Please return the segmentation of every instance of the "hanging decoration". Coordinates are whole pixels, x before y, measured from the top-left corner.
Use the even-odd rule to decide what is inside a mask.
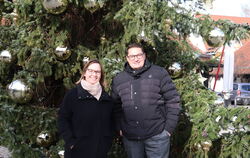
[[[182,70],[181,72],[182,68],[181,70],[181,64],[177,62],[173,63],[169,68],[169,73],[170,73],[172,77],[177,78],[181,76]]]
[[[89,61],[89,57],[84,57],[83,60],[83,64],[85,64]]]
[[[36,141],[36,142],[39,146],[46,147],[50,146],[54,141],[55,140],[55,136],[52,134],[50,134],[52,133],[47,131],[43,131],[37,136]]]
[[[201,142],[201,145],[203,149],[204,150],[208,152],[209,151],[211,146],[212,146],[212,144],[211,140],[206,140],[208,141]]]
[[[0,60],[1,62],[10,63],[12,59],[12,57],[11,53],[7,50],[3,50],[2,52],[1,50],[0,56]]]
[[[105,4],[107,0],[98,0],[98,1],[100,8],[104,7]]]
[[[205,38],[206,41],[209,46],[214,47],[219,47],[223,44],[224,38],[224,32],[218,28],[216,28],[210,32],[208,37]]]
[[[165,27],[167,31],[170,31],[172,26],[172,22],[173,23],[171,19],[166,19],[165,22]]]
[[[100,8],[101,8],[101,7],[98,1],[96,0],[86,0],[84,3],[84,7],[92,13],[93,13]]]
[[[104,34],[103,37],[102,35],[100,39],[101,43],[101,44],[105,44],[107,41],[107,39]]]
[[[138,36],[139,40],[141,40],[147,42],[149,41],[149,39],[146,34],[144,30],[142,30],[140,34]]]
[[[58,154],[60,158],[64,158],[64,150],[62,150],[58,152]]]
[[[30,86],[23,80],[21,80],[17,79],[12,82],[7,86],[7,90],[10,97],[14,102],[19,103],[25,103],[29,102],[32,98],[33,96],[33,92]]]
[[[69,58],[71,54],[71,52],[68,48],[67,50],[67,47],[62,47],[58,46],[55,51],[54,53],[57,59],[60,60],[65,60]]]
[[[43,0],[43,5],[44,7],[49,13],[54,14],[60,14],[64,12],[67,8],[68,4],[68,0]]]
[[[16,8],[15,8],[12,13],[9,14],[11,15],[13,20],[12,20],[15,25],[17,22],[18,16]]]

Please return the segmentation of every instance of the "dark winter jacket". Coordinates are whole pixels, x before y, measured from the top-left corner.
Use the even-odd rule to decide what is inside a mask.
[[[87,91],[79,84],[74,88],[69,91],[65,96],[59,111],[58,123],[60,136],[61,135],[65,142],[65,158],[106,158],[108,152],[111,146],[112,141],[113,131],[112,117],[113,103],[111,97],[103,90],[99,101]],[[70,147],[73,145],[74,146],[71,150]]]
[[[165,129],[171,134],[174,130],[176,126],[180,109],[179,103],[180,99],[175,87],[169,75],[165,69],[156,65],[152,65],[146,60],[143,68],[135,71],[126,62],[124,71],[120,73],[113,79],[112,86],[112,98],[114,99],[116,108],[116,122],[118,130],[122,130],[124,136],[130,139],[145,139],[153,136],[160,133]]]

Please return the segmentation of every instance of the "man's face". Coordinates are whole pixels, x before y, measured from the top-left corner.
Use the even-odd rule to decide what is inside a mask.
[[[128,51],[128,55],[126,57],[127,61],[132,69],[139,69],[143,67],[145,62],[145,57],[146,59],[145,52],[144,54],[141,48],[133,47],[131,48],[129,48]]]

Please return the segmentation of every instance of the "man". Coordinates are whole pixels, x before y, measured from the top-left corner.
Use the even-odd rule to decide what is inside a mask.
[[[141,46],[137,44],[132,44],[128,46],[126,53],[126,58],[127,62],[125,65],[124,71],[118,74],[112,81],[112,96],[115,102],[116,106],[117,129],[119,130],[121,136],[123,136],[123,141],[125,149],[129,158],[144,158],[146,153],[146,158],[167,158],[169,154],[170,142],[170,137],[176,126],[180,109],[179,103],[180,99],[175,87],[167,71],[163,68],[149,63],[149,62],[146,58],[146,54]]]

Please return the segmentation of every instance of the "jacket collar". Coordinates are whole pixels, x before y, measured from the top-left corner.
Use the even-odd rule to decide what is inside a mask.
[[[88,91],[83,88],[82,88],[81,84],[77,84],[76,88],[77,90],[77,98],[80,99],[95,99],[95,97],[88,92]],[[100,97],[99,101],[104,100],[110,101],[111,99],[107,92],[105,92],[103,86],[102,88],[102,93]]]
[[[143,67],[137,70],[132,69],[128,63],[128,62],[125,63],[124,70],[125,71],[131,75],[132,76],[136,78],[139,78],[142,73],[146,71],[151,67],[151,63],[146,59],[145,58],[145,62]]]

